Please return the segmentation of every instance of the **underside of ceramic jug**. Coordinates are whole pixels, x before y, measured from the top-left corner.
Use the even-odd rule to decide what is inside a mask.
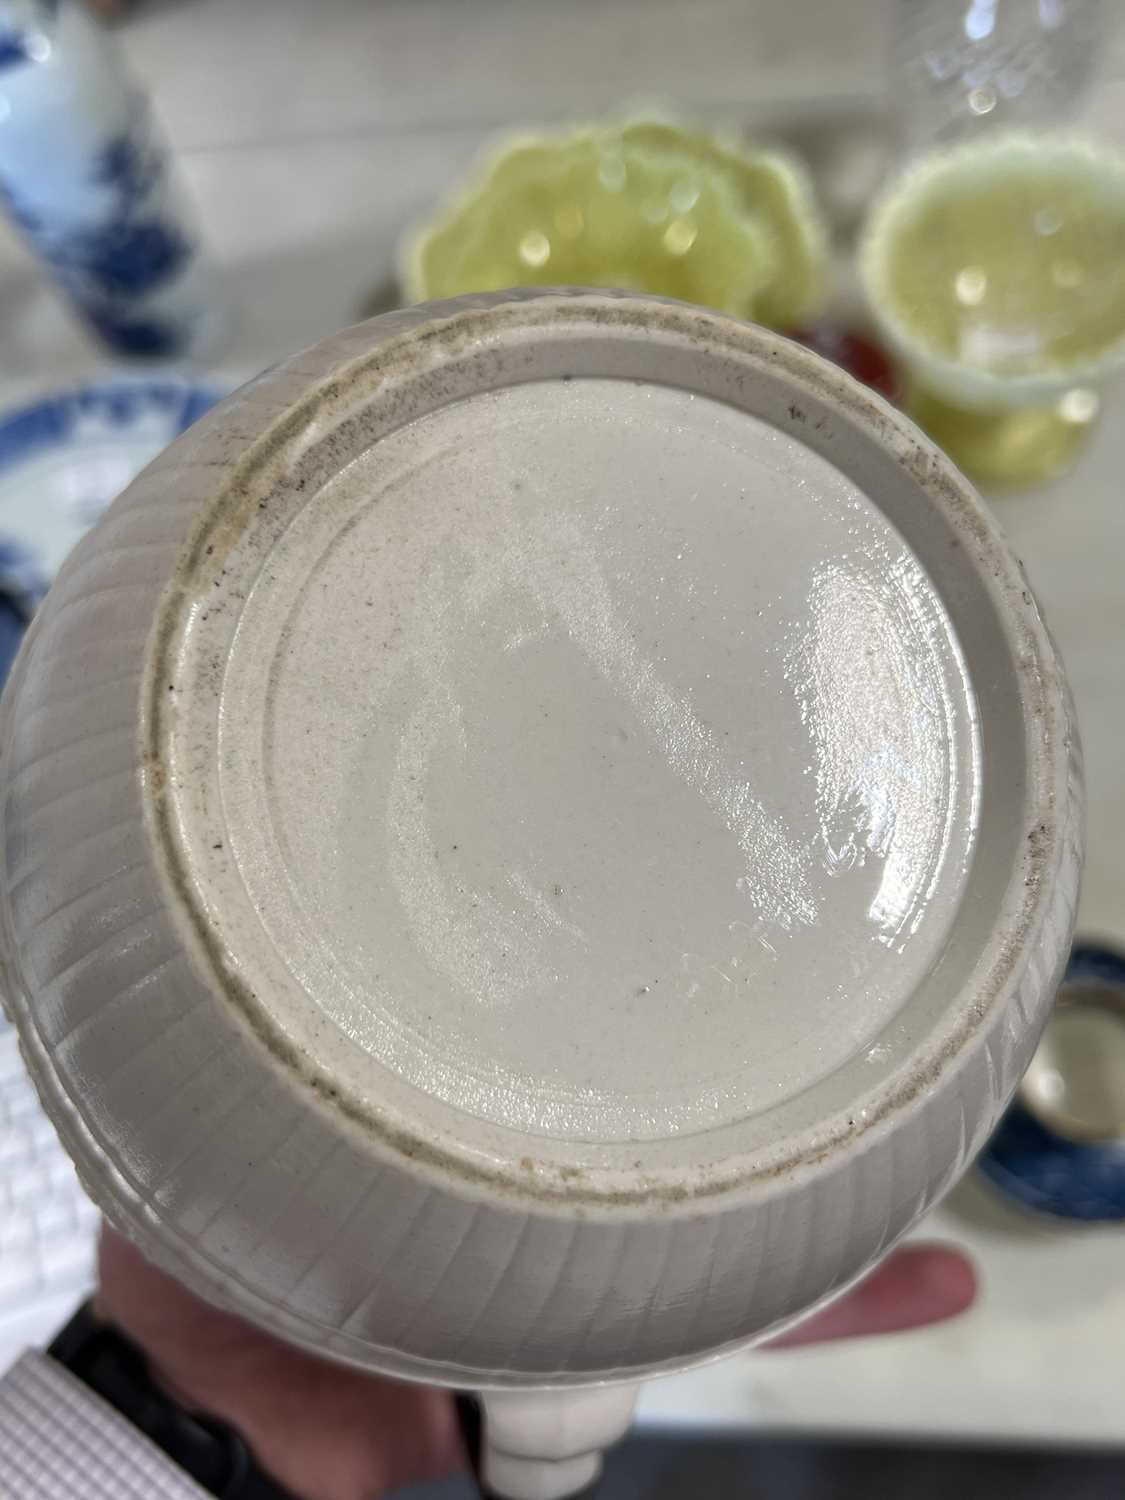
[[[1081,774],[1065,682],[1021,570],[970,489],[906,419],[815,356],[761,330],[679,305],[597,293],[471,298],[364,323],[277,368],[225,401],[141,475],[70,559],[31,631],[2,704],[2,982],[40,1091],[94,1198],[144,1250],[201,1293],[318,1352],[406,1377],[501,1390],[624,1382],[752,1340],[852,1282],[952,1183],[986,1137],[1032,1052],[1070,941],[1081,849]],[[501,1436],[500,1464],[527,1456]]]

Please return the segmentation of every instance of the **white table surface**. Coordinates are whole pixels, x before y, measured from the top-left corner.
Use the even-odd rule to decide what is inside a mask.
[[[169,0],[144,6],[122,28],[122,38],[172,137],[201,214],[223,290],[238,318],[221,369],[246,375],[369,311],[385,296],[396,237],[459,173],[483,142],[510,124],[595,112],[637,98],[662,99],[708,117],[740,119],[811,146],[838,216],[854,216],[877,161],[888,0],[601,0],[314,0]],[[983,1291],[973,1312],[941,1328],[817,1349],[745,1355],[649,1386],[641,1401],[642,1419],[683,1423],[954,1433],[1043,1440],[1125,1442],[1125,1231],[1054,1228],[1010,1210],[972,1178],[924,1222],[919,1235],[956,1240],[977,1258]],[[1091,807],[1090,852],[1079,930],[1125,944],[1125,586],[1125,392],[1118,391],[1091,446],[1066,481],[995,505],[1036,587],[1068,663],[1086,744]],[[0,404],[104,368],[102,359],[45,284],[29,258],[0,225]],[[1125,143],[1125,52],[1112,46],[1091,110],[1099,125]],[[0,1367],[15,1341],[44,1336],[62,1315],[53,1306],[0,1331]]]

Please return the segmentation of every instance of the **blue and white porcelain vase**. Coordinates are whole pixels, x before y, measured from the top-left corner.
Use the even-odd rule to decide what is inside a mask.
[[[114,351],[126,356],[190,357],[209,352],[220,316],[213,300],[194,225],[146,99],[126,71],[115,39],[74,0],[0,0],[0,201],[85,320]]]

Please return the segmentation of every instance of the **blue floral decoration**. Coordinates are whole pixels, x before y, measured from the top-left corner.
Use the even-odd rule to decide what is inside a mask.
[[[28,32],[11,27],[5,27],[0,30],[0,71],[32,61],[32,55],[27,46]],[[57,9],[57,0],[40,0],[39,11],[44,22],[54,19]]]
[[[167,171],[166,156],[152,134],[145,100],[137,95],[130,101],[132,114],[129,129],[91,150],[87,182],[100,190],[105,207],[96,222],[78,225],[50,223],[20,195],[11,181],[0,180],[0,200],[96,330],[108,343],[129,354],[173,355],[182,350],[191,334],[191,318],[164,315],[140,303],[177,278],[195,255],[197,246],[175,216],[164,213],[157,191]],[[5,43],[18,50],[23,46],[17,33],[0,31],[0,67]]]
[[[87,317],[94,328],[106,341],[125,353],[148,356],[174,355],[181,346],[183,341],[183,328],[179,323],[151,318],[138,319],[110,308],[88,309]]]
[[[25,39],[22,34],[12,31],[1,31],[0,36],[0,70],[4,70],[29,60],[29,55],[26,49]]]

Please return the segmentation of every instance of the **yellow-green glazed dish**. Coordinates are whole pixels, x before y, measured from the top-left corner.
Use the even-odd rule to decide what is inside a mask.
[[[679,298],[781,328],[795,327],[818,308],[825,280],[826,238],[808,175],[800,164],[775,151],[753,149],[666,121],[645,120],[587,126],[553,134],[524,135],[504,142],[487,156],[465,187],[405,240],[400,267],[404,293],[410,302],[519,285],[611,286]]]

